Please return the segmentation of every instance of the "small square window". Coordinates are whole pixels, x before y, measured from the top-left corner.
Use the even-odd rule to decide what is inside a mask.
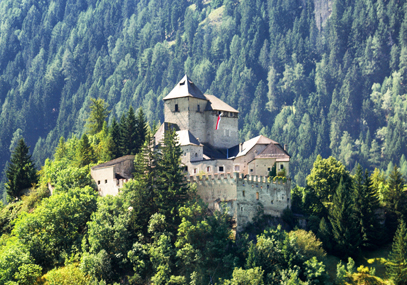
[[[250,169],[250,172],[253,172],[253,169]]]
[[[208,165],[207,170],[207,172],[210,172],[210,167]]]
[[[240,166],[239,165],[235,165],[234,167],[234,171],[237,172],[241,171],[240,170]]]
[[[188,172],[188,166],[185,166],[184,169],[184,171]]]
[[[268,166],[267,171],[270,172],[271,170],[270,166],[269,168]]]
[[[105,184],[107,184],[107,180],[105,180]]]
[[[219,166],[218,168],[219,172],[223,172],[224,171],[224,167],[223,166]]]
[[[282,164],[280,164],[280,169],[284,169],[284,165]]]
[[[245,197],[245,191],[242,191],[242,196]]]
[[[256,192],[256,200],[259,200],[259,192]]]
[[[98,185],[100,185],[100,180],[98,180]]]
[[[197,172],[197,168],[194,168],[194,172],[192,173],[196,174]]]
[[[197,112],[200,112],[200,105],[197,105]]]

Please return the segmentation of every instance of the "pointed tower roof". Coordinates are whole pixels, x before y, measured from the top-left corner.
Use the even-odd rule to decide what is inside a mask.
[[[198,99],[207,100],[207,99],[201,91],[192,81],[186,74],[169,94],[162,100],[166,100],[178,98],[189,97],[197,98]]]

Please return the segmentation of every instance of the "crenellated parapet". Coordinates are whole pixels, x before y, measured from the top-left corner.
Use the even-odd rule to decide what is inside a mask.
[[[209,208],[216,210],[220,209],[220,203],[226,202],[230,213],[235,219],[239,229],[245,224],[253,219],[260,204],[263,205],[264,213],[274,216],[280,216],[284,209],[291,206],[291,183],[290,179],[283,181],[271,181],[267,176],[245,175],[238,173],[221,173],[212,175],[202,175],[190,176],[187,178],[188,182],[197,184],[197,191],[200,196],[209,206]]]

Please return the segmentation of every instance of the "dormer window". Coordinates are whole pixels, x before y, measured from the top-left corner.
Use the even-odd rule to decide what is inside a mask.
[[[183,85],[185,85],[185,81],[181,82],[180,83],[181,87]]]
[[[179,112],[178,104],[175,104],[175,109],[174,110],[175,112]]]

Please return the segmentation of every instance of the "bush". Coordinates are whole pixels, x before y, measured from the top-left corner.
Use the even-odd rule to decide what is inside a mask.
[[[64,267],[54,269],[50,271],[45,275],[43,276],[42,280],[44,283],[44,285],[68,285],[72,284],[79,285],[85,285],[90,284],[91,278],[81,271],[79,269],[77,264],[70,264]]]
[[[315,256],[320,260],[326,256],[326,253],[322,246],[322,242],[318,239],[314,233],[310,231],[306,231],[301,229],[293,231],[289,232],[290,237],[295,237],[296,243],[302,254],[308,258],[306,259],[310,259],[314,256]]]

